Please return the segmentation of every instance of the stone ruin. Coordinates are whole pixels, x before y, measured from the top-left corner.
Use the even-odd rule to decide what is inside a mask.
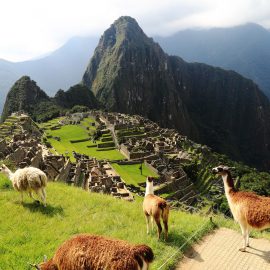
[[[160,178],[156,181],[155,192],[158,194],[167,193],[171,194],[170,198],[187,204],[193,204],[197,199],[194,185],[189,179],[182,168],[182,162],[190,161],[191,157],[189,153],[184,150],[181,146],[188,142],[187,137],[180,135],[175,129],[166,129],[159,127],[156,123],[137,115],[131,116],[126,114],[116,113],[110,113],[95,111],[91,114],[101,122],[105,123],[106,127],[111,129],[114,136],[114,140],[118,142],[120,152],[128,159],[128,162],[121,162],[121,164],[132,162],[143,162],[150,168],[158,174]],[[140,188],[133,185],[127,185],[130,190],[140,195],[144,195]],[[141,183],[141,186],[145,187],[145,183]]]
[[[112,169],[109,163],[100,161],[94,166],[93,166],[89,172],[89,176],[88,181],[86,181],[87,184],[86,189],[90,188],[90,191],[95,192],[101,192],[106,194],[110,194],[115,197],[123,199],[129,201],[133,201],[133,196],[129,190],[127,189],[125,184],[122,180],[120,176],[115,174],[108,174],[108,171],[112,171]]]
[[[93,192],[97,192],[109,194],[117,198],[121,198],[128,201],[133,201],[133,196],[127,189],[125,184],[122,180],[119,175],[113,175],[106,173],[109,171],[114,172],[109,163],[97,160],[78,153],[77,158],[75,163],[71,162],[69,158],[62,155],[52,155],[47,148],[47,147],[41,143],[42,134],[30,117],[23,115],[21,119],[16,119],[16,125],[20,127],[21,132],[13,134],[11,133],[8,140],[4,139],[0,140],[0,160],[9,159],[16,167],[23,168],[28,166],[32,166],[43,170],[51,181],[61,181],[71,185],[80,186],[86,190]],[[97,171],[98,175],[94,175]],[[93,177],[89,176],[93,173]],[[13,116],[15,121],[15,116]]]

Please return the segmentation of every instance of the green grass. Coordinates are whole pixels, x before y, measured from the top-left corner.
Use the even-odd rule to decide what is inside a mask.
[[[52,138],[48,138],[48,140],[59,154],[64,154],[65,156],[67,152],[73,162],[75,160],[72,155],[73,150],[82,154],[85,154],[98,159],[119,160],[123,159],[124,157],[119,151],[115,149],[111,149],[102,151],[99,151],[96,146],[89,148],[86,146],[102,143],[101,141],[98,141],[94,144],[91,140],[89,141],[77,143],[71,143],[70,140],[77,140],[84,139],[89,137],[88,132],[82,125],[66,125],[61,127],[61,129],[53,130],[47,130],[45,134],[55,137],[60,137],[62,141],[58,141]],[[84,120],[89,124],[92,120],[88,118]]]
[[[85,127],[89,127],[91,129],[95,129],[95,126],[90,125],[96,121],[92,118],[90,117],[86,117],[88,118],[83,119],[83,121],[81,121],[81,125]]]
[[[226,218],[222,215],[213,215],[213,222],[219,227],[224,227],[235,230],[239,232],[239,234],[241,234],[241,230],[239,224],[232,219],[230,218]],[[269,229],[267,230],[260,231],[256,230],[251,230],[250,235],[251,237],[258,238],[265,238],[270,240],[270,231]],[[241,242],[238,244],[240,245],[243,243]]]
[[[60,120],[64,117],[57,117],[59,118],[55,118],[49,121],[42,123],[39,124],[39,127],[44,128],[51,128],[49,127],[54,126],[58,124],[59,120]]]
[[[208,219],[204,217],[171,210],[169,224],[169,239],[167,243],[162,240],[158,242],[156,232],[149,235],[146,234],[146,227],[141,205],[141,200],[137,200],[133,203],[122,201],[106,195],[90,193],[90,194],[78,188],[68,186],[61,183],[49,183],[47,189],[47,200],[48,204],[47,208],[32,202],[30,198],[25,198],[24,204],[20,204],[20,197],[18,193],[9,188],[7,180],[0,176],[0,270],[13,270],[30,269],[28,262],[36,263],[42,261],[44,253],[49,259],[54,253],[57,247],[65,240],[75,234],[82,233],[89,233],[103,235],[126,240],[133,243],[144,243],[148,245],[153,249],[155,256],[151,269],[156,269],[170,256],[176,252],[177,254],[164,269],[170,269],[180,257],[182,253],[177,249]],[[210,223],[206,223],[206,227],[198,234],[198,239],[204,234],[212,228]]]
[[[127,184],[134,184],[132,185],[138,186],[138,183],[141,183],[146,181],[146,177],[149,176],[157,177],[158,175],[143,164],[142,169],[142,176],[139,167],[142,165],[140,164],[124,165],[112,164],[113,167],[116,171],[123,179]]]

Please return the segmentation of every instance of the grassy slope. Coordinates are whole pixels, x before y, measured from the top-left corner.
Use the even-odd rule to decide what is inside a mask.
[[[87,146],[93,146],[94,144],[90,140],[85,142],[75,143],[70,143],[70,140],[77,140],[84,139],[89,137],[88,132],[84,127],[88,127],[92,130],[96,129],[89,124],[93,122],[92,118],[87,118],[82,121],[81,125],[66,125],[61,127],[61,129],[55,130],[47,130],[46,133],[47,135],[51,135],[55,137],[60,137],[62,141],[58,141],[52,138],[48,139],[57,152],[61,154],[66,154],[67,151],[73,162],[74,160],[72,154],[72,150],[84,154],[94,157],[98,159],[120,160],[124,158],[124,157],[119,151],[115,149],[103,151],[98,151],[96,147],[92,147],[88,148]],[[55,119],[48,122],[41,125],[41,126],[45,126],[50,124],[51,122],[55,123]],[[99,140],[97,143],[101,143]]]
[[[146,229],[145,222],[141,207],[141,199],[131,203],[115,199],[112,197],[99,194],[89,193],[77,188],[67,186],[61,183],[49,183],[47,190],[48,198],[48,207],[44,208],[32,202],[30,198],[26,198],[24,205],[20,204],[19,198],[19,194],[11,189],[4,188],[7,182],[1,175],[0,178],[0,270],[12,269],[16,270],[25,269],[29,269],[27,262],[38,262],[42,260],[44,253],[50,258],[56,249],[64,240],[77,233],[88,233],[99,234],[127,240],[134,243],[145,243],[153,248],[155,255],[155,261],[150,269],[156,269],[172,254],[177,251],[178,247],[198,228],[208,219],[196,215],[192,215],[180,212],[172,211],[170,217],[169,239],[168,244],[162,241],[158,241],[155,233],[151,235],[146,235]],[[199,236],[211,229],[211,225],[207,223],[208,225]],[[178,251],[178,256],[171,260],[169,265],[173,265],[176,259],[181,255]],[[169,269],[168,265],[163,269]]]
[[[157,177],[157,175],[144,164],[143,163],[142,170],[142,176],[140,173],[139,167],[142,165],[140,164],[124,165],[112,164],[113,168],[115,169],[117,173],[121,175],[121,176],[127,184],[133,184],[137,186],[138,186],[138,182],[139,183],[145,182],[147,176],[152,176]]]

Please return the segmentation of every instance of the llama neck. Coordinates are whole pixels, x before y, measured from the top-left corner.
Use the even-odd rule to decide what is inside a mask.
[[[152,194],[153,196],[154,192],[153,182],[147,182],[146,186],[146,190],[145,195],[146,196],[150,194]]]
[[[235,189],[233,180],[229,171],[226,175],[222,175],[223,182],[224,184],[225,194],[228,195],[230,195],[228,194],[232,191],[236,191]]]
[[[14,172],[13,174],[12,171],[7,168],[6,169],[4,173],[9,179],[11,181],[13,181]]]

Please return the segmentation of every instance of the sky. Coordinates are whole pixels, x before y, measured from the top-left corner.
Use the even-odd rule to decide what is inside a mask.
[[[54,50],[61,46],[72,37],[77,36],[100,36],[119,16],[126,15],[134,17],[147,35],[151,36],[160,35],[169,35],[180,30],[191,28],[229,27],[244,24],[248,22],[257,23],[269,29],[270,29],[270,0],[95,0],[0,0],[0,58],[12,61],[21,61],[38,57]]]

